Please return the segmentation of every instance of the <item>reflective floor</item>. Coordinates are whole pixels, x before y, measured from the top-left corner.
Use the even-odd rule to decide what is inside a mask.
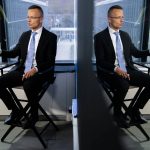
[[[125,142],[125,146],[126,145],[128,150],[150,150],[150,139],[148,142],[146,138],[137,127],[133,126],[128,129],[121,129],[120,135],[124,142]],[[143,124],[142,126],[148,135],[150,136],[150,122],[146,123],[148,124]]]
[[[22,130],[21,128],[17,127],[6,137],[5,142],[0,142],[0,150],[38,150],[42,150],[44,149],[43,147],[36,136],[34,132],[28,129],[26,130]],[[51,150],[72,150],[73,148],[73,142],[72,137],[73,139],[72,130],[72,124],[67,122],[68,123],[59,123],[58,126],[59,127],[59,131],[55,131],[53,127],[51,126],[47,129],[45,133],[42,134],[42,136],[47,146],[47,148],[45,149]],[[0,122],[0,138],[1,138],[9,127],[9,126],[3,124],[3,122]],[[46,122],[39,122],[35,125],[39,128],[37,129],[40,130],[42,128],[45,123]]]
[[[46,132],[42,134],[42,136],[47,146],[47,150],[73,150],[73,130],[72,123],[70,122],[61,122],[59,120],[57,124],[59,128],[59,131],[55,131],[53,127],[49,126],[48,130],[46,130]],[[8,136],[5,141],[6,142],[0,142],[0,150],[41,150],[45,149],[43,147],[37,138],[34,132],[28,129],[27,130],[23,130],[20,128],[16,127]],[[119,133],[120,138],[122,138],[128,150],[150,150],[150,141],[145,141],[146,138],[141,133],[135,126],[131,127],[127,130],[125,129],[121,129]],[[2,120],[0,123],[0,138],[1,138],[9,127],[8,125],[4,125]],[[149,123],[142,125],[145,130],[148,134],[150,137],[150,121]],[[44,125],[46,123],[41,121],[36,124],[37,128],[38,126],[38,131],[40,131]]]

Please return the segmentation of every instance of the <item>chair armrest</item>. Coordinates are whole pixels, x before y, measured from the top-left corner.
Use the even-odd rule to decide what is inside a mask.
[[[8,68],[17,64],[19,62],[12,62],[10,63],[4,63],[0,64],[0,70],[2,76],[3,74],[4,69]],[[10,71],[13,67],[9,70]]]
[[[0,70],[4,69],[17,64],[19,62],[12,62],[10,63],[4,63],[0,64]]]
[[[147,68],[149,67],[150,63],[146,62],[136,62],[132,61],[132,63],[142,67]]]
[[[54,71],[54,66],[53,66],[49,68],[44,70],[45,71],[38,72],[39,75],[42,75],[51,71]],[[56,78],[56,76],[54,75],[49,78],[51,79],[47,81],[51,83],[49,84],[53,84]]]
[[[41,75],[49,72],[54,70],[54,67],[50,67],[50,68],[44,70],[40,72],[37,73],[40,75]]]
[[[150,74],[150,63],[148,62],[136,62],[132,61],[132,62],[134,65],[138,65],[136,66],[135,66],[137,69],[141,71],[138,67],[137,66],[140,66],[143,68],[146,68],[148,71],[149,76]]]

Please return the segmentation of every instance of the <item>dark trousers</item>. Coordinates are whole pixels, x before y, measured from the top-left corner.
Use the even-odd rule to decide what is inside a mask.
[[[37,95],[40,90],[42,87],[42,85],[49,76],[44,76],[37,74],[29,78],[22,81],[22,78],[23,72],[16,71],[12,71],[8,73],[3,75],[4,76],[0,76],[0,97],[6,106],[9,110],[14,110],[14,112],[17,108],[17,107],[12,98],[11,93],[7,89],[8,87],[11,88],[22,85],[29,102],[31,106],[31,114],[33,117],[37,117],[38,113],[38,104]]]
[[[102,73],[101,76],[106,82],[110,84],[111,87],[115,89],[113,103],[114,101],[114,113],[119,113],[121,110],[122,103],[125,98],[126,95],[128,91],[130,85],[133,86],[144,87],[144,89],[141,93],[134,107],[136,109],[142,109],[145,105],[149,99],[150,97],[150,77],[149,75],[144,73],[140,71],[129,68],[127,68],[127,71],[130,76],[130,80],[126,79],[123,78],[115,73],[113,74],[108,74]]]

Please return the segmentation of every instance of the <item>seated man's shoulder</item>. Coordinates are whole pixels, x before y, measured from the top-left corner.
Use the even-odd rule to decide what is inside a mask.
[[[106,34],[106,30],[106,29],[99,32],[94,35],[95,38],[100,37],[98,38],[102,37],[103,38]]]
[[[126,31],[120,30],[120,33],[125,34],[123,35],[129,36],[129,35]]]
[[[45,30],[46,32],[50,37],[57,38],[57,35],[54,33],[46,29]]]

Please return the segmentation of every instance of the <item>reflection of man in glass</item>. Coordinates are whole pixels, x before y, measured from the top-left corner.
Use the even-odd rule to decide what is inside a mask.
[[[10,51],[3,51],[2,50],[1,55],[5,57],[10,57],[10,58],[19,56],[19,61],[16,68],[12,71],[0,77],[0,97],[3,101],[7,107],[8,109],[12,110],[12,112],[9,118],[5,120],[6,125],[7,124],[11,124],[16,123],[16,117],[19,113],[19,109],[18,108],[14,102],[11,95],[7,89],[8,87],[12,88],[13,87],[22,85],[31,106],[31,110],[30,123],[26,122],[25,126],[28,127],[35,124],[38,119],[38,107],[37,94],[41,88],[43,83],[48,80],[50,80],[53,75],[53,70],[49,71],[48,72],[44,74],[39,74],[42,72],[54,66],[55,62],[56,49],[57,45],[57,39],[56,35],[48,31],[42,26],[43,20],[43,12],[42,8],[36,5],[33,5],[28,8],[28,15],[27,19],[30,30],[22,34],[16,46]],[[33,57],[32,61],[30,56],[34,56]]]
[[[139,57],[137,58],[142,57],[149,56],[150,54],[148,50],[143,51],[139,51],[133,44],[129,35],[125,32],[119,29],[122,27],[124,20],[124,16],[122,7],[121,7],[117,5],[111,7],[108,11],[108,20],[109,26],[104,30],[98,33],[94,36],[94,41],[96,60],[97,69],[98,77],[104,80],[112,86],[116,91],[114,94],[114,116],[119,126],[126,127],[128,126],[126,119],[123,114],[121,110],[122,103],[128,91],[130,85],[137,86],[143,86],[144,88],[132,110],[131,117],[132,121],[135,123],[145,123],[146,121],[141,115],[139,111],[139,109],[143,109],[143,108],[149,99],[150,97],[150,76],[136,69],[131,62],[132,56]],[[107,73],[103,71],[107,69]],[[124,66],[124,70],[122,66],[122,64]],[[120,60],[120,56],[122,57]]]

